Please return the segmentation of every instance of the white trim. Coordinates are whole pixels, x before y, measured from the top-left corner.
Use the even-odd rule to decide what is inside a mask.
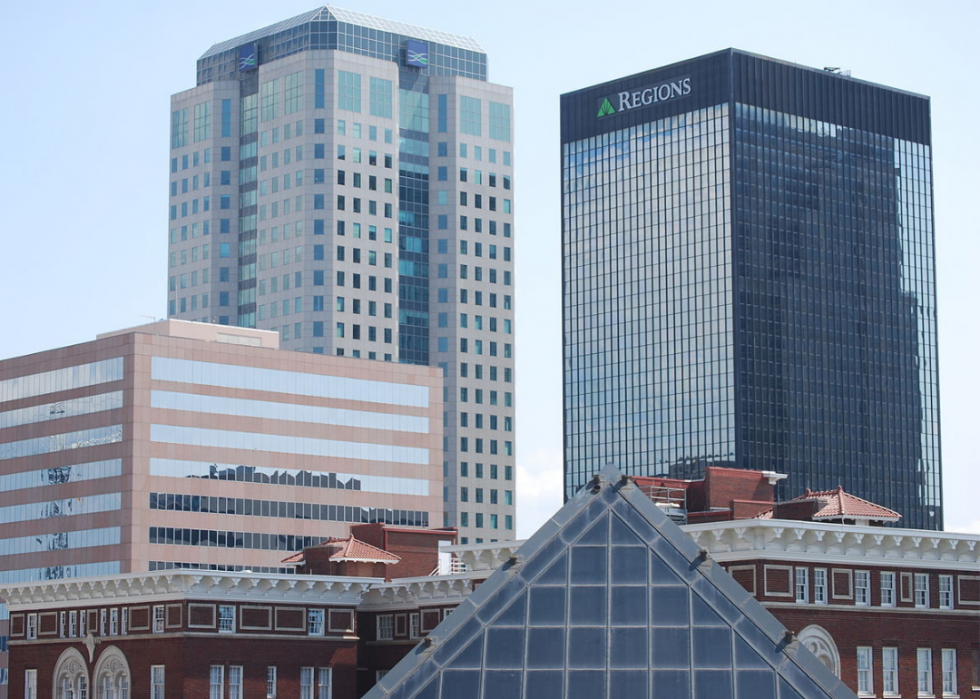
[[[764,595],[768,597],[782,597],[795,598],[795,576],[793,566],[771,565],[765,565],[763,569],[763,581]],[[784,592],[774,592],[769,590],[769,576],[768,574],[770,570],[776,571],[781,570],[786,572],[788,581],[788,591]]]

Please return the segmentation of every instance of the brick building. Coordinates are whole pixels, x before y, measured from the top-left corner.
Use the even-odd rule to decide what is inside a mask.
[[[351,536],[308,548],[283,562],[299,566],[299,575],[171,571],[147,576],[122,575],[100,580],[55,581],[0,590],[11,606],[11,697],[47,696],[51,685],[67,677],[84,678],[96,688],[105,676],[121,677],[119,668],[127,668],[132,697],[206,697],[213,678],[227,692],[215,696],[260,699],[269,696],[262,674],[274,666],[278,697],[354,699],[366,693],[497,570],[521,560],[523,541],[446,546],[456,533],[451,530],[414,530],[371,523],[352,527]],[[806,648],[860,697],[961,697],[980,686],[980,536],[882,527],[896,514],[838,490],[808,494],[788,503],[772,503],[772,487],[779,475],[728,469],[709,469],[705,481],[632,480],[670,519],[696,522],[682,527],[702,552],[729,573]],[[163,694],[151,693],[161,665],[167,688]],[[36,678],[39,694],[24,693],[25,682]],[[145,620],[163,616],[161,633]],[[735,519],[736,512],[754,511],[754,519]],[[104,670],[116,658],[116,675]]]

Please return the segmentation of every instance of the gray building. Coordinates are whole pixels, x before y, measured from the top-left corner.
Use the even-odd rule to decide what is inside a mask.
[[[571,496],[601,462],[612,461],[630,474],[697,478],[709,464],[788,473],[779,495],[838,487],[902,513],[904,527],[942,528],[939,413],[929,97],[731,49],[562,95],[563,236],[566,495]]]
[[[197,86],[172,97],[169,230],[169,317],[279,331],[283,348],[373,360],[439,366],[445,375],[445,520],[433,525],[459,526],[462,540],[473,543],[514,538],[514,369],[512,89],[487,82],[487,54],[471,39],[328,7],[322,8],[214,46],[197,61]]]

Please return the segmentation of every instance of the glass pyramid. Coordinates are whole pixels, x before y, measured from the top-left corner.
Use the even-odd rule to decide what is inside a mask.
[[[369,692],[364,699],[812,699],[829,697],[854,699],[855,695],[720,567],[704,555],[696,544],[615,468],[609,467],[598,475],[530,538],[510,561],[494,573]]]

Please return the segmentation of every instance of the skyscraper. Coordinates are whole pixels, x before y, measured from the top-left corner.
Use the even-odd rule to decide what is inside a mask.
[[[697,476],[708,463],[788,473],[782,494],[837,486],[901,512],[905,526],[934,529],[942,526],[929,98],[855,79],[834,69],[816,70],[731,49],[562,95],[565,481],[567,497],[604,462],[612,461],[629,474]]]
[[[172,97],[169,232],[169,317],[277,330],[286,349],[442,367],[445,377],[445,521],[430,524],[459,526],[463,540],[474,542],[514,538],[514,429],[512,90],[487,82],[487,55],[474,40],[329,7],[324,7],[212,47],[197,62],[197,86]]]

